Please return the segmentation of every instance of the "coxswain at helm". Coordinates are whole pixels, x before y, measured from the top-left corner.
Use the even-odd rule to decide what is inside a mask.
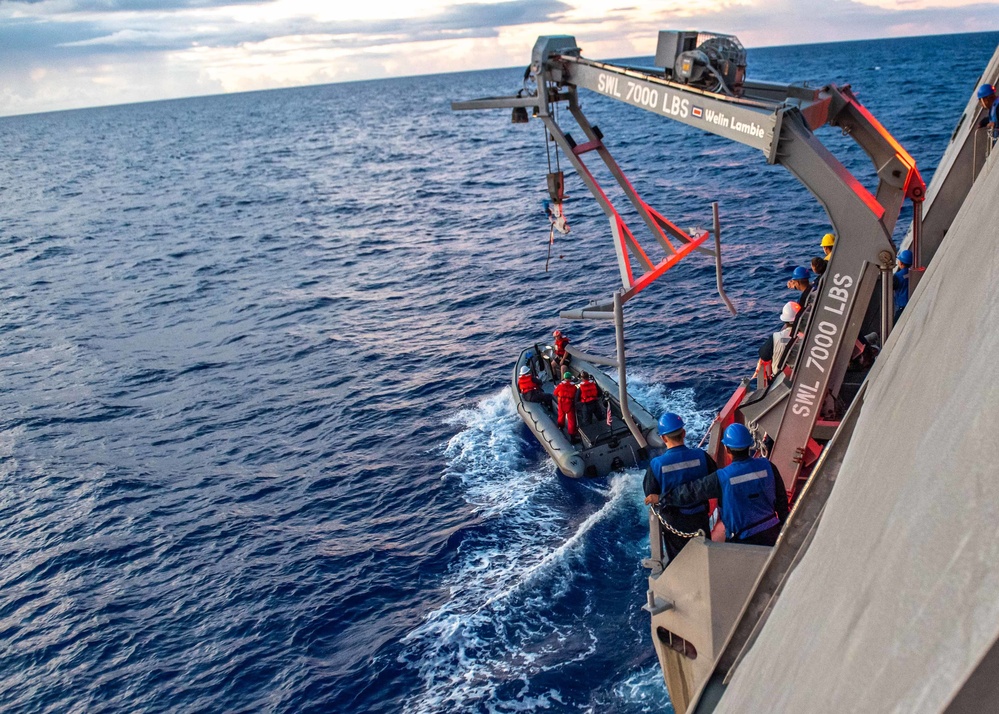
[[[746,426],[737,423],[728,425],[721,440],[731,458],[730,465],[699,479],[676,487],[665,496],[665,503],[679,507],[687,506],[713,498],[718,498],[721,519],[725,525],[727,542],[755,545],[774,546],[789,512],[786,489],[778,470],[764,457],[751,457],[749,452],[754,443],[752,435]]]
[[[563,374],[563,380],[554,387],[554,395],[557,401],[558,412],[557,417],[557,423],[560,428],[565,426],[571,442],[574,443],[578,440],[575,405],[575,400],[577,392],[577,387],[572,381],[572,373],[566,369]]]
[[[716,462],[703,450],[686,446],[685,441],[686,434],[685,425],[681,417],[668,411],[659,418],[658,431],[668,449],[662,454],[650,460],[643,483],[646,505],[657,505],[663,494],[679,486],[699,479],[717,470]],[[682,507],[662,505],[659,512],[660,517],[680,532],[693,534],[699,531],[709,534],[709,521],[708,502],[704,501]],[[662,531],[667,559],[672,561],[689,540],[663,527]]]

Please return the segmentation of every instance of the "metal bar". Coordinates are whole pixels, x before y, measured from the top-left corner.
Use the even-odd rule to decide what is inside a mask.
[[[894,305],[893,276],[891,266],[882,266],[880,270],[882,284],[881,307],[881,343],[884,344],[893,327],[894,311]]]
[[[618,361],[618,373],[619,401],[623,419],[641,449],[645,449],[649,446],[644,435],[635,422],[630,412],[629,399],[627,391],[625,347],[622,294],[618,291],[614,292],[614,313],[616,332],[616,342]]]
[[[785,113],[779,161],[820,200],[826,209],[838,237],[804,340],[793,375],[792,392],[787,402],[771,454],[771,461],[778,466],[789,492],[793,492],[802,464],[802,450],[807,446],[827,393],[838,394],[843,371],[838,367],[848,362],[856,334],[850,325],[855,312],[865,312],[874,292],[881,250],[894,250],[889,233],[882,222],[884,211],[874,198],[824,146],[795,111]]]
[[[473,100],[457,101],[451,103],[451,107],[452,111],[489,109],[502,108],[515,108],[519,107],[532,108],[541,106],[542,101],[537,95],[525,97],[512,96],[483,98]]]
[[[781,105],[757,103],[704,92],[689,87],[668,82],[658,77],[578,58],[560,57],[563,81],[598,93],[760,150],[769,158],[776,136],[777,118],[782,109]]]
[[[922,266],[921,259],[922,226],[923,210],[923,201],[913,201],[912,236],[911,250],[913,255],[913,262],[912,269],[917,270]]]
[[[737,311],[733,304],[725,292],[723,285],[720,234],[721,233],[718,202],[716,201],[711,204],[712,209],[713,229],[715,248],[716,280],[717,289],[720,296],[732,315],[736,315]]]
[[[615,239],[628,249],[634,258],[640,262],[646,270],[652,269],[652,262],[635,240],[625,226],[623,230],[616,230],[616,224],[624,225],[619,214],[602,188],[580,157],[573,153],[572,147],[558,124],[549,116],[541,116],[542,120],[551,136],[562,150],[596,200],[610,220]],[[623,281],[626,287],[631,287],[631,267],[625,251],[619,251],[618,256]]]
[[[653,510],[649,509],[650,554],[649,560],[642,563],[651,570],[653,576],[659,575],[665,568],[663,548],[662,528],[659,519]],[[648,592],[649,604],[654,606],[654,594],[650,586]]]
[[[617,368],[619,365],[618,361],[613,359],[603,357],[586,353],[567,345],[566,350],[570,355],[594,364]],[[609,315],[613,320],[613,313]]]
[[[578,104],[578,99],[569,101],[570,112],[577,123],[590,141],[585,146],[596,143],[596,149],[601,159],[635,209],[646,224],[653,236],[667,252],[676,252],[663,233],[663,229],[650,213],[647,205],[639,196],[616,161],[598,137],[596,132]]]
[[[702,235],[683,246],[672,255],[660,262],[656,267],[639,278],[624,294],[622,301],[626,302],[674,266],[687,255],[692,252],[706,240],[710,233],[705,231]]]
[[[579,309],[560,311],[559,315],[561,319],[582,320],[590,319],[601,320],[613,320],[614,316],[612,312],[588,308],[583,308]]]

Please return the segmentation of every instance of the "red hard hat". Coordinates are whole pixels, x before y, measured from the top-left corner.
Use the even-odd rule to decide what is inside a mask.
[[[555,330],[553,333],[553,337],[558,337],[562,336],[562,334],[560,330]]]

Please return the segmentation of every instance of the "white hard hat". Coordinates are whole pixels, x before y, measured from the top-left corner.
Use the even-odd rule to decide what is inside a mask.
[[[797,314],[801,307],[796,301],[789,301],[784,305],[780,316],[782,321],[788,323],[793,322]]]
[[[526,365],[521,367],[520,371],[520,375],[523,376],[529,374],[531,370],[529,366]]]

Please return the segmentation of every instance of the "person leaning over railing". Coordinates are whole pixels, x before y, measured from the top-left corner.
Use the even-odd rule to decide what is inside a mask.
[[[668,448],[662,455],[651,459],[644,479],[643,488],[646,495],[645,504],[654,506],[659,503],[662,494],[676,487],[696,480],[717,470],[716,462],[703,450],[685,446],[686,434],[682,418],[676,414],[668,412],[659,417],[658,430]],[[685,505],[681,507],[667,506],[662,508],[659,515],[678,533],[664,529],[663,534],[668,558],[671,562],[690,539],[679,533],[695,534],[698,530],[709,533],[708,504],[705,498],[703,501]]]
[[[994,86],[990,84],[982,84],[976,93],[982,107],[987,111],[986,115],[979,121],[978,128],[989,128],[988,134],[993,143],[999,136],[999,101],[997,101],[996,91]]]

